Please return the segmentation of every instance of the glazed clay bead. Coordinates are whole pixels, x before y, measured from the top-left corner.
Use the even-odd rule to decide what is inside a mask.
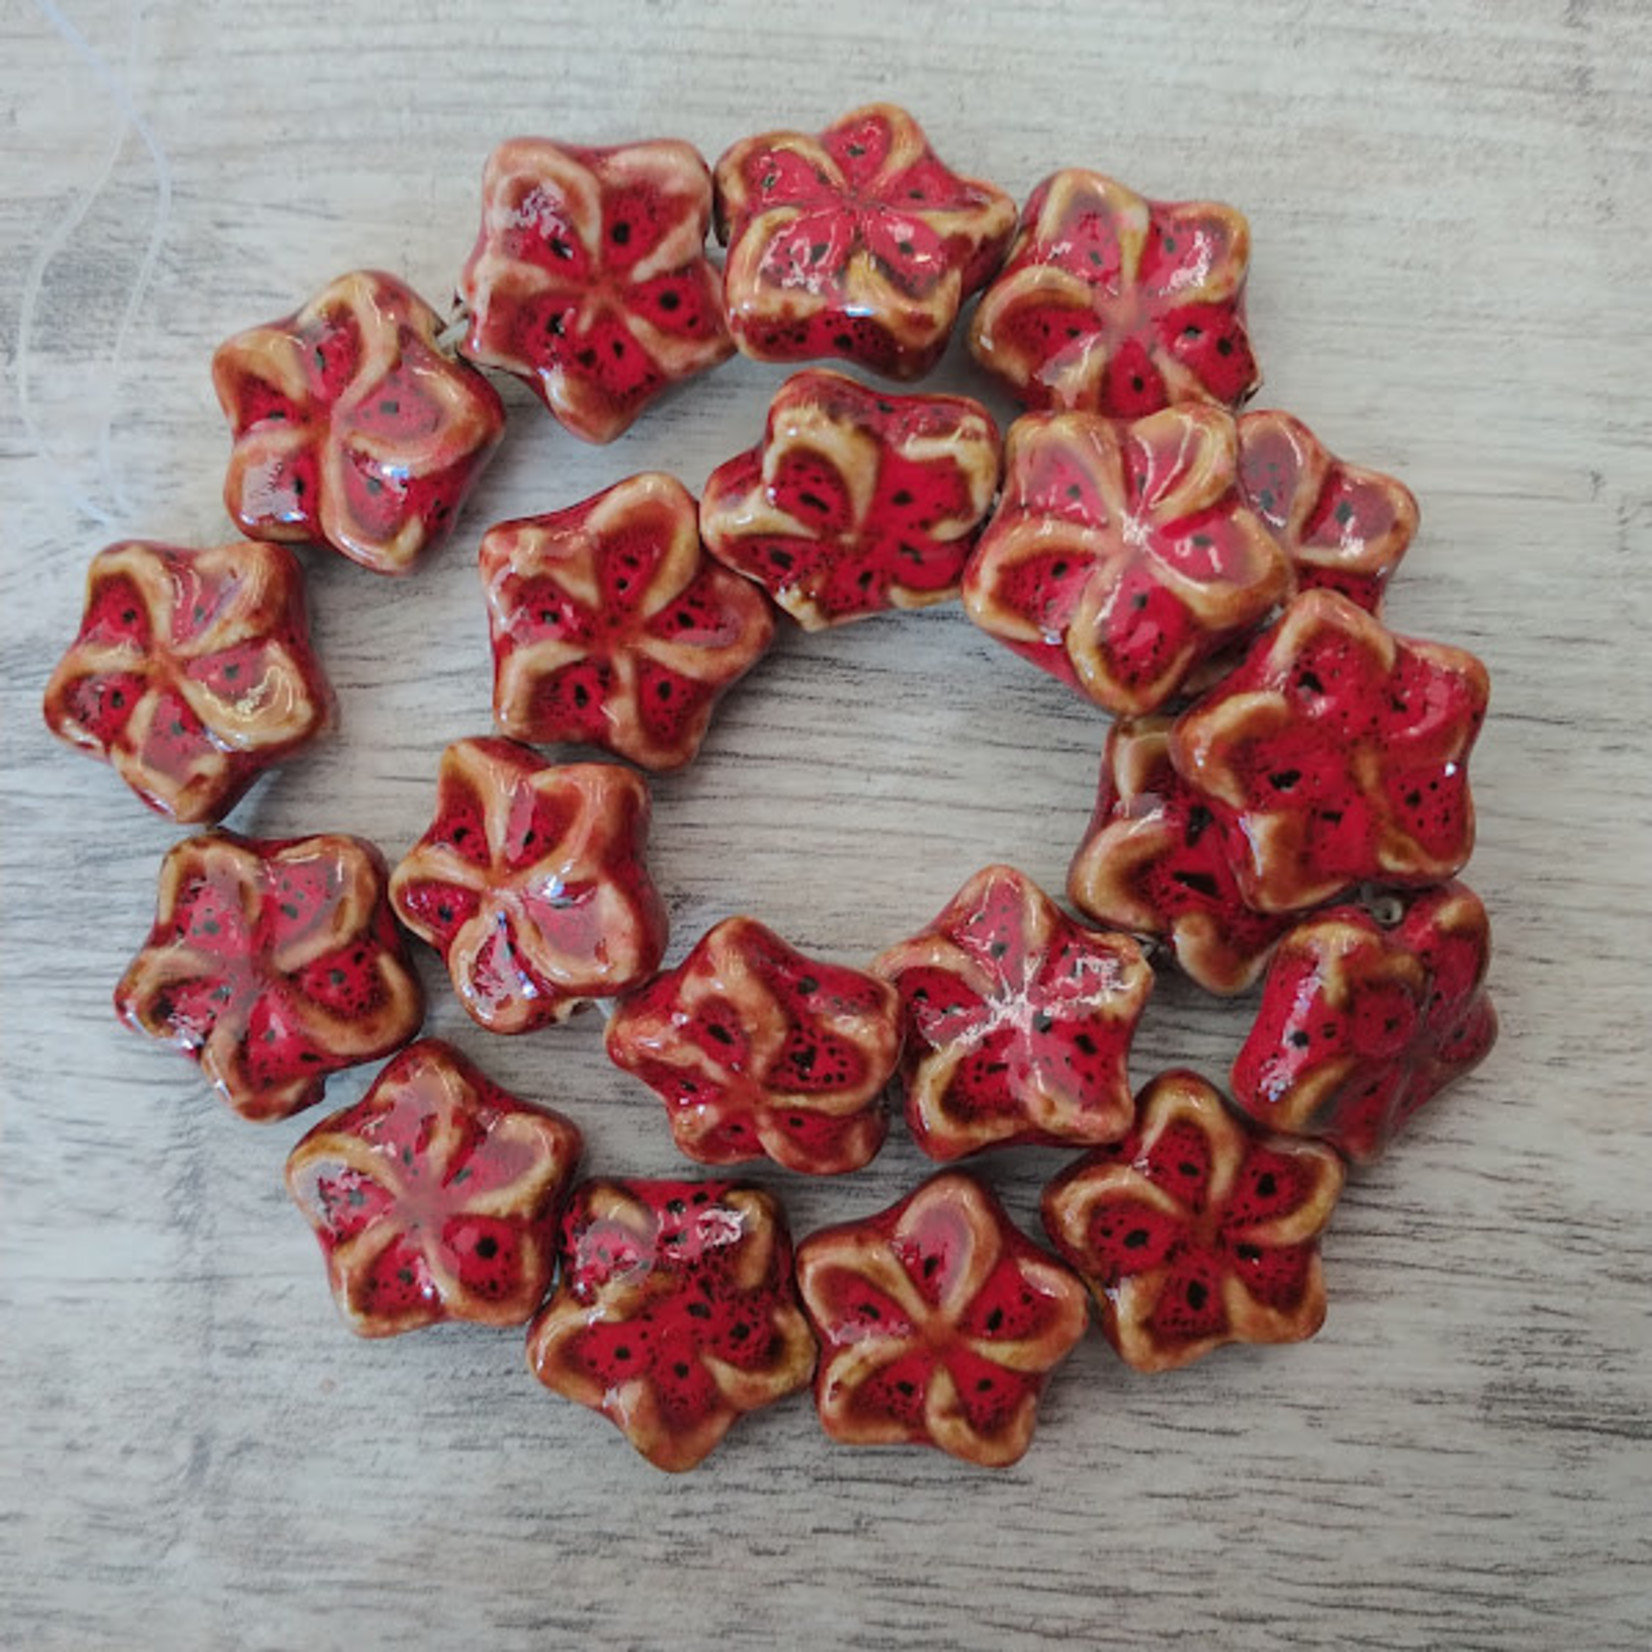
[[[759,582],[807,631],[841,624],[893,608],[920,608],[957,594],[965,562],[994,499],[1000,468],[1000,437],[989,412],[971,399],[953,396],[894,396],[869,389],[836,372],[814,368],[788,378],[771,403],[763,443],[719,467],[708,480],[700,508],[701,530],[708,550],[728,567]]]
[[[403,283],[381,272],[363,271],[341,276],[295,314],[235,336],[219,347],[213,359],[213,383],[235,438],[225,486],[225,505],[245,533],[258,540],[324,542],[375,573],[409,573],[421,551],[445,536],[503,433],[505,408],[481,374],[442,353],[438,337],[444,325],[436,313]]]
[[[226,815],[264,769],[302,748],[325,726],[333,697],[309,639],[301,568],[285,547],[244,541],[200,551],[135,540],[110,546],[91,561],[80,633],[54,673],[45,695],[45,721],[58,737],[111,765],[146,804],[184,824],[212,823]]]
[[[654,1089],[667,1104],[674,1141],[686,1156],[708,1164],[729,1164],[764,1157],[803,1173],[832,1176],[861,1168],[878,1153],[888,1130],[881,1095],[895,1068],[901,1047],[901,1005],[893,986],[872,976],[807,957],[750,917],[733,917],[717,925],[698,942],[683,963],[622,1000],[607,1027],[606,1044],[611,1059]]]
[[[892,104],[875,104],[852,111],[817,136],[781,130],[744,139],[727,150],[715,166],[717,235],[729,247],[723,279],[729,324],[740,350],[760,360],[787,361],[840,356],[901,381],[922,377],[940,360],[964,300],[984,285],[996,269],[1015,225],[1014,202],[994,185],[957,175],[941,164],[913,116]]]
[[[646,1459],[668,1472],[690,1469],[706,1457],[741,1416],[806,1387],[815,1365],[816,1345],[796,1300],[789,1233],[781,1206],[766,1192],[725,1182],[592,1180],[578,1187],[562,1224],[561,1271],[557,1291],[535,1320],[528,1334],[528,1365],[548,1388],[609,1417]]]
[[[1318,1243],[1343,1185],[1343,1163],[1331,1149],[1315,1142],[1255,1133],[1227,1110],[1215,1089],[1193,1072],[1177,1070],[1160,1075],[1141,1094],[1138,1124],[1125,1141],[1089,1153],[1047,1186],[1042,1203],[1044,1224],[1055,1247],[1089,1282],[1101,1312],[1103,1332],[1126,1363],[1144,1373],[1184,1367],[1225,1343],[1289,1343],[1313,1336],[1324,1322],[1325,1295]]]
[[[643,862],[652,806],[645,781],[630,770],[610,763],[553,766],[516,743],[492,738],[457,741],[444,751],[439,773],[435,819],[391,875],[391,897],[398,915],[413,933],[441,952],[460,1001],[476,1023],[496,1033],[514,1034],[561,1022],[594,999],[614,996],[646,981],[658,966],[668,935],[666,911]]]
[[[225,1101],[245,1118],[262,1121],[286,1117],[320,1101],[328,1074],[389,1055],[415,1035],[423,1019],[423,997],[385,897],[385,864],[376,847],[358,838],[332,834],[294,840],[262,840],[214,831],[174,845],[161,864],[155,926],[114,993],[117,1012],[133,1029],[175,1045],[197,1062]]]
[[[1475,827],[1466,764],[1486,711],[1489,679],[1476,657],[1446,645],[1400,638],[1337,592],[1315,589],[1296,598],[1274,626],[1255,641],[1241,667],[1179,718],[1171,730],[1169,750],[1176,769],[1223,820],[1229,843],[1243,849],[1233,865],[1244,901],[1259,912],[1286,912],[1308,908],[1362,881],[1422,886],[1454,875],[1469,860]]]
[[[720,277],[703,250],[712,211],[711,179],[704,159],[687,142],[662,140],[604,148],[572,147],[537,138],[515,138],[494,149],[484,169],[481,230],[458,285],[470,318],[463,351],[471,360],[509,372],[529,384],[564,427],[587,441],[602,443],[618,438],[657,396],[677,382],[716,366],[735,353],[722,311]]]
[[[981,629],[1118,716],[1150,713],[1179,692],[1198,663],[1254,629],[1292,589],[1289,562],[1266,525],[1247,504],[1239,486],[1237,430],[1231,416],[1213,407],[1172,407],[1125,425],[1088,413],[1026,415],[1009,432],[1003,495],[967,566],[963,593],[966,612]]]
[[[383,1069],[362,1101],[322,1121],[293,1148],[285,1169],[288,1191],[317,1233],[336,1303],[350,1328],[362,1337],[387,1337],[452,1319],[503,1327],[525,1323],[549,1290],[554,1263],[556,1217],[581,1155],[581,1133],[566,1117],[515,1098],[487,1079],[456,1050],[438,1039],[424,1039],[406,1048]]]
[[[1051,1374],[1081,1338],[1088,1319],[1084,1287],[1066,1268],[1018,1232],[991,1193],[969,1176],[954,1171],[937,1174],[902,1202],[870,1218],[817,1231],[798,1246],[798,1288],[823,1350],[814,1395],[824,1430],[835,1440],[852,1445],[924,1444],[984,1467],[1005,1467],[1024,1456],[1033,1435],[1039,1398]]]
[[[1420,1107],[1483,1060],[1497,1038],[1497,1017],[1483,984],[1490,953],[1489,925],[1482,902],[1464,884],[1452,882],[1416,895],[1384,897],[1398,912],[1392,923],[1358,905],[1323,910],[1288,934],[1269,969],[1256,1021],[1232,1068],[1233,1092],[1240,1108],[1265,1127],[1321,1138],[1358,1164],[1376,1159]]]
[[[1070,867],[1067,888],[1070,900],[1085,916],[1104,926],[1160,940],[1184,972],[1207,991],[1226,996],[1243,992],[1258,979],[1278,942],[1295,920],[1291,916],[1254,913],[1242,899],[1232,864],[1242,851],[1229,842],[1226,824],[1176,772],[1169,759],[1169,717],[1117,721],[1110,730],[1102,761],[1095,812]]]
[[[1243,214],[1214,202],[1151,202],[1112,179],[1072,167],[1044,179],[1027,201],[1004,268],[983,296],[970,329],[970,348],[978,361],[1028,407],[1085,410],[1131,420],[1173,404],[1195,400],[1236,407],[1254,393],[1261,380],[1244,322],[1244,288],[1249,256],[1249,229]]]
[[[696,502],[679,481],[660,472],[636,475],[565,511],[499,524],[484,535],[479,560],[493,647],[495,721],[506,734],[536,743],[583,742],[603,747],[656,772],[683,767],[697,755],[718,698],[772,646],[775,619],[765,597],[751,584],[705,556],[699,536]]]
[[[1386,587],[1414,537],[1420,513],[1411,491],[1393,477],[1347,463],[1333,455],[1301,421],[1284,412],[1269,410],[1243,414],[1238,420],[1240,481],[1248,503],[1263,519],[1289,555],[1299,590],[1323,588],[1337,591],[1366,611],[1379,616]]]
[[[1153,983],[1152,971],[1130,937],[1087,930],[1069,920],[1037,885],[1012,868],[992,865],[972,878],[926,929],[884,952],[871,967],[897,986],[907,1025],[903,1072],[907,1124],[922,1151],[941,1162],[1003,1144],[1088,1145],[1115,1139],[1129,1129],[1134,1112],[1126,1074],[1130,1044]]]

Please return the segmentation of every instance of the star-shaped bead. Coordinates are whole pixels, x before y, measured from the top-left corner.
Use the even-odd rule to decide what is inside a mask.
[[[515,738],[542,743],[569,741],[599,745],[654,771],[678,768],[692,761],[702,743],[718,698],[756,663],[773,643],[775,619],[759,589],[705,556],[699,537],[696,502],[680,483],[664,473],[644,473],[558,513],[499,524],[484,535],[479,562],[487,603],[495,666],[494,707],[498,727]]]
[[[1374,1161],[1421,1106],[1485,1059],[1497,1037],[1497,1017],[1483,985],[1491,948],[1485,907],[1464,884],[1452,882],[1410,897],[1384,897],[1389,913],[1348,904],[1320,912],[1287,935],[1269,968],[1256,1021],[1232,1068],[1233,1093],[1240,1107],[1262,1126],[1326,1140],[1354,1162]]]
[[[1043,1196],[1043,1222],[1056,1248],[1089,1282],[1101,1310],[1103,1331],[1125,1362],[1143,1372],[1183,1367],[1225,1343],[1286,1343],[1312,1337],[1324,1321],[1325,1295],[1318,1243],[1343,1185],[1343,1163],[1331,1149],[1313,1141],[1255,1133],[1227,1110],[1217,1092],[1195,1073],[1179,1069],[1160,1075],[1142,1092],[1138,1125],[1124,1141],[1094,1150],[1050,1183]]]
[[[900,1003],[894,988],[875,977],[807,957],[750,917],[735,917],[718,924],[699,941],[682,964],[621,1001],[606,1031],[610,1058],[658,1092],[667,1103],[674,1140],[685,1154],[704,1163],[729,1164],[764,1156],[809,1174],[837,1174],[861,1168],[877,1154],[888,1128],[880,1096],[896,1065],[901,1047]]]
[[[1070,900],[1084,915],[1107,927],[1161,940],[1185,973],[1209,992],[1227,996],[1243,992],[1256,981],[1293,917],[1253,912],[1243,901],[1233,867],[1240,851],[1228,841],[1227,824],[1176,772],[1169,758],[1170,718],[1154,717],[1116,722],[1110,730],[1102,761],[1096,808],[1090,826],[1072,861],[1067,884]]]
[[[381,272],[363,271],[341,276],[292,316],[242,333],[221,344],[213,359],[213,383],[235,438],[224,491],[226,508],[249,536],[268,541],[320,540],[376,573],[406,574],[424,548],[445,536],[503,432],[505,409],[481,374],[444,354],[437,339],[444,326],[437,314],[403,283]]]
[[[1177,720],[1170,734],[1170,757],[1178,772],[1224,821],[1228,842],[1242,851],[1233,865],[1243,898],[1255,911],[1284,912],[1306,909],[1362,881],[1422,886],[1454,875],[1469,860],[1475,827],[1466,764],[1486,711],[1489,688],[1485,668],[1472,654],[1440,644],[1402,639],[1337,592],[1316,589],[1296,597],[1276,624],[1254,642],[1242,666]]]
[[[961,1172],[942,1172],[897,1205],[873,1217],[813,1233],[798,1248],[798,1288],[823,1350],[816,1378],[816,1403],[825,1432],[845,1444],[929,1444],[980,1466],[1001,1467],[1017,1461],[1030,1446],[1040,1396],[1050,1374],[1078,1342],[1088,1321],[1084,1287],[1066,1268],[1018,1233],[989,1191]]]
[[[993,865],[974,876],[925,930],[885,951],[871,967],[897,987],[906,1016],[903,1074],[908,1125],[924,1153],[943,1161],[996,1146],[1020,1143],[1087,1145],[1114,1139],[1129,1128],[1133,1111],[1126,1070],[1130,1045],[1154,979],[1137,943],[1127,936],[1086,930],[1069,920],[1038,886],[1011,867]]]
[[[708,549],[722,562],[763,586],[808,631],[841,624],[892,608],[922,607],[957,594],[965,562],[993,501],[999,477],[1001,440],[990,414],[976,402],[956,396],[894,396],[869,389],[836,372],[814,369],[791,376],[771,402],[763,444],[723,464],[710,476],[701,503],[701,528]]]
[[[713,204],[707,163],[689,144],[669,139],[607,148],[570,147],[539,138],[515,138],[500,145],[485,164],[481,232],[458,285],[471,317],[463,351],[471,360],[509,372],[530,385],[564,426],[587,441],[608,442],[620,435],[659,394],[675,383],[716,366],[735,352],[723,315],[719,275],[703,251]]]
[[[55,670],[44,699],[47,725],[65,741],[110,764],[147,805],[187,825],[215,821],[226,815],[262,771],[305,745],[326,723],[333,700],[309,641],[301,567],[285,547],[243,541],[211,549],[191,550],[149,542],[126,542],[107,547],[92,560],[80,633]]]
[[[648,980],[657,967],[667,939],[667,917],[643,860],[651,809],[647,785],[634,771],[611,764],[549,765],[527,748],[500,739],[472,739],[449,745],[441,759],[435,820],[391,875],[391,897],[397,913],[413,932],[442,953],[462,1005],[479,1024],[498,1033],[521,1033],[564,1020],[593,999],[615,996]]]
[[[1172,407],[1126,425],[1088,413],[1034,414],[1018,419],[1009,432],[1003,495],[970,560],[964,583],[965,610],[977,625],[1114,714],[1128,716],[1150,712],[1180,692],[1197,663],[1254,629],[1291,590],[1291,572],[1285,553],[1238,488],[1238,436],[1232,417],[1210,406]]]
[[[912,115],[891,104],[875,104],[848,113],[818,136],[778,130],[742,140],[725,152],[716,166],[717,232],[729,249],[724,277],[729,324],[740,350],[761,360],[792,361],[835,355],[900,380],[928,373],[943,353],[963,301],[992,277],[1015,225],[1011,197],[989,183],[959,176],[941,164]]]
[[[1029,407],[1086,410],[1132,420],[1169,405],[1195,400],[1236,407],[1255,391],[1261,378],[1245,328],[1243,294],[1249,255],[1249,228],[1240,212],[1213,202],[1151,202],[1112,179],[1083,169],[1065,169],[1044,180],[1028,199],[1002,272],[984,294],[971,325],[970,346],[977,360]]]
[[[423,1019],[422,993],[385,898],[385,866],[377,850],[365,840],[334,834],[287,841],[251,839],[217,831],[174,845],[161,865],[155,926],[115,991],[116,1010],[133,1029],[175,1045],[196,1061],[230,1107],[251,1120],[281,1119],[320,1101],[329,1073],[383,1057],[413,1038]]]
[[[665,1471],[687,1470],[703,1460],[741,1416],[804,1388],[815,1366],[816,1348],[793,1285],[791,1244],[783,1211],[770,1194],[726,1182],[593,1180],[580,1185],[562,1224],[561,1273],[557,1291],[533,1323],[528,1336],[528,1365],[548,1388],[608,1416],[645,1458]]]
[[[569,1119],[506,1094],[448,1044],[428,1038],[408,1047],[385,1067],[361,1102],[322,1121],[295,1146],[286,1164],[287,1189],[318,1234],[335,1300],[351,1329],[365,1337],[390,1336],[451,1319],[501,1326],[525,1323],[546,1295],[554,1269],[556,1217],[581,1153],[581,1135]]]

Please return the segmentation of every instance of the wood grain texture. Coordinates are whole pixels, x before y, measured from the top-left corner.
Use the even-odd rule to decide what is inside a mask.
[[[108,91],[31,5],[0,9],[0,311],[9,367],[0,419],[0,1051],[0,1643],[25,1649],[428,1646],[1002,1648],[1051,1639],[1116,1646],[1643,1649],[1652,1639],[1652,1130],[1646,1100],[1652,715],[1652,359],[1644,318],[1652,133],[1652,13],[1638,0],[1308,6],[1287,0],[977,6],[935,3],[458,3],[144,6],[69,4],[76,25],[130,80],[172,170],[171,219],[119,373],[110,352],[156,204],[156,169],[133,138],[46,274],[30,338],[17,331],[28,266],[96,177],[121,121]],[[713,154],[745,131],[825,120],[878,95],[912,106],[944,156],[1021,194],[1056,164],[1094,164],[1157,196],[1212,195],[1244,206],[1254,226],[1252,316],[1267,388],[1349,458],[1401,474],[1423,502],[1424,527],[1391,598],[1396,625],[1477,649],[1493,669],[1493,713],[1475,763],[1482,843],[1470,875],[1493,914],[1503,1041],[1489,1062],[1350,1188],[1327,1245],[1330,1321],[1304,1348],[1224,1353],[1173,1377],[1135,1378],[1092,1336],[1052,1387],[1030,1456],[996,1476],[923,1452],[834,1449],[803,1402],[749,1420],[697,1474],[665,1479],[599,1419],[543,1393],[524,1371],[520,1336],[448,1329],[371,1346],[345,1333],[278,1171],[306,1119],[253,1129],[212,1102],[186,1065],[114,1024],[108,992],[147,927],[157,860],[177,833],[44,732],[37,700],[75,625],[90,553],[125,534],[209,544],[229,535],[218,494],[227,444],[206,371],[214,343],[361,263],[392,269],[440,302],[471,243],[481,161],[510,132],[607,142],[670,132]],[[700,763],[658,786],[655,868],[673,915],[673,960],[717,917],[748,909],[800,945],[857,963],[930,917],[971,871],[1004,858],[1056,889],[1088,813],[1105,721],[968,627],[956,606],[785,642],[727,704]],[[669,468],[693,486],[755,434],[780,370],[738,361],[663,404],[609,450],[582,448],[514,390],[511,433],[451,547],[405,584],[312,555],[316,638],[341,697],[338,734],[255,791],[233,820],[252,832],[361,831],[399,855],[426,824],[441,745],[488,727],[485,623],[471,559],[489,521],[568,504],[637,469]],[[605,1061],[595,1018],[509,1043],[470,1027],[431,967],[432,1022],[503,1083],[576,1116],[602,1172],[665,1173],[678,1164],[656,1100]],[[1165,980],[1137,1044],[1137,1080],[1176,1060],[1222,1075],[1246,1018]],[[864,1174],[826,1186],[771,1173],[800,1231],[893,1202],[925,1169],[903,1135]],[[996,1154],[990,1175],[1023,1221],[1060,1154]],[[18,398],[21,344],[48,458],[24,429]],[[936,383],[981,392],[956,349]],[[333,1081],[330,1104],[361,1094],[359,1073]],[[111,473],[94,457],[107,413]]]

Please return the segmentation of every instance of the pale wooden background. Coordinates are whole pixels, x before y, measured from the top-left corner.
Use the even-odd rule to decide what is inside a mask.
[[[661,1647],[1130,1645],[1644,1649],[1652,1633],[1652,1258],[1646,1065],[1652,478],[1646,280],[1652,128],[1652,16],[1641,0],[1311,6],[1284,0],[1114,4],[641,3],[159,4],[63,4],[131,90],[170,171],[170,216],[119,372],[115,336],[156,213],[158,168],[133,133],[77,222],[122,123],[116,99],[32,4],[0,7],[0,319],[9,366],[0,421],[4,1116],[0,1256],[0,1643],[25,1648]],[[747,130],[824,121],[874,95],[907,101],[948,158],[1021,194],[1058,163],[1096,164],[1157,195],[1213,194],[1244,206],[1254,225],[1253,319],[1268,388],[1349,457],[1399,472],[1422,498],[1425,528],[1391,600],[1397,624],[1481,650],[1494,670],[1493,715],[1476,761],[1483,843],[1470,875],[1494,913],[1504,1039],[1493,1060],[1348,1193],[1328,1245],[1330,1323],[1305,1349],[1225,1354],[1175,1377],[1135,1379],[1093,1338],[1058,1379],[1025,1464],[992,1476],[927,1453],[833,1449],[802,1402],[761,1415],[689,1478],[658,1476],[603,1422],[543,1393],[524,1371],[519,1336],[448,1330],[367,1346],[343,1331],[277,1172],[305,1120],[259,1130],[226,1115],[179,1060],[118,1028],[109,989],[146,929],[157,860],[176,833],[42,731],[38,693],[77,620],[85,559],[118,535],[216,543],[225,441],[206,366],[221,336],[283,312],[341,269],[376,263],[442,301],[472,238],[482,158],[510,132],[603,142],[674,133],[712,154]],[[658,787],[655,866],[674,918],[673,958],[715,917],[750,909],[802,945],[858,962],[921,922],[981,863],[1004,857],[1057,889],[1089,808],[1102,720],[966,626],[956,608],[785,644],[729,704],[696,768]],[[407,584],[313,559],[317,636],[341,696],[340,734],[253,795],[234,823],[260,833],[353,829],[399,854],[426,823],[439,747],[488,725],[485,629],[471,552],[488,521],[568,503],[645,466],[690,482],[754,437],[778,371],[738,362],[669,403],[608,451],[583,448],[514,392],[512,433],[453,546]],[[507,1084],[576,1115],[604,1172],[665,1173],[678,1165],[654,1099],[605,1063],[597,1020],[507,1043],[468,1026],[443,988],[430,1021]],[[1222,1072],[1244,1018],[1168,983],[1148,1014],[1135,1076],[1177,1059]],[[902,1138],[863,1176],[824,1186],[773,1173],[800,1231],[892,1201],[925,1167]],[[1022,1218],[1059,1156],[1025,1151],[989,1167]],[[57,236],[28,340],[17,329],[28,269]],[[46,458],[19,419],[21,343]],[[980,389],[956,356],[939,382]]]

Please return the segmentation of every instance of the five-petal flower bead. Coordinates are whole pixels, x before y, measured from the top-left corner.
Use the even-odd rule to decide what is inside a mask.
[[[1453,882],[1410,896],[1381,897],[1392,913],[1351,905],[1321,911],[1288,934],[1269,968],[1256,1021],[1232,1068],[1233,1093],[1240,1107],[1261,1125],[1328,1141],[1356,1163],[1376,1159],[1417,1110],[1483,1060],[1497,1038],[1497,1017],[1483,984],[1490,953],[1489,923],[1482,903],[1464,884]]]
[[[1088,1319],[1084,1288],[1066,1268],[1018,1232],[994,1197],[972,1178],[954,1170],[933,1177],[902,1202],[876,1216],[815,1232],[798,1246],[798,1288],[823,1350],[814,1393],[823,1428],[835,1439],[848,1444],[925,1443],[982,1466],[1001,1467],[1017,1461],[1030,1445],[1040,1395],[1049,1376],[1081,1338]]]
[[[895,1068],[901,1047],[900,1002],[894,988],[878,978],[807,957],[750,917],[731,917],[700,939],[683,963],[622,1000],[606,1029],[608,1055],[663,1096],[677,1147],[705,1164],[728,1164],[765,1156],[796,1171],[825,1175],[858,1170],[877,1154],[888,1131],[881,1095]]]
[[[607,763],[552,766],[525,747],[498,738],[457,741],[442,754],[434,822],[393,871],[390,894],[402,922],[443,954],[456,991],[472,1019],[495,1033],[521,1033],[564,1020],[592,999],[614,996],[647,980],[658,966],[667,938],[667,916],[643,860],[651,809],[646,783],[631,770]]]
[[[529,1367],[548,1388],[608,1416],[647,1460],[667,1471],[687,1470],[711,1452],[739,1417],[804,1388],[814,1369],[817,1347],[795,1297],[790,1236],[781,1206],[766,1192],[730,1183],[597,1179],[578,1187],[562,1224],[561,1271],[557,1289],[527,1335]]]
[[[471,360],[512,373],[530,385],[564,426],[587,441],[608,442],[620,435],[654,398],[673,384],[719,364],[735,352],[723,315],[719,275],[703,251],[712,211],[711,178],[702,156],[684,141],[662,140],[604,148],[571,147],[536,138],[515,138],[500,145],[485,164],[481,230],[458,287],[471,316],[464,351]]]
[[[875,391],[831,370],[812,369],[790,377],[771,402],[763,444],[719,467],[708,480],[699,511],[706,546],[722,563],[759,582],[807,630],[821,629],[893,608],[923,607],[957,594],[966,560],[994,499],[1000,468],[1000,438],[989,412],[968,397],[898,396]]]
[[[332,695],[309,641],[301,567],[283,546],[244,541],[209,549],[189,550],[148,542],[125,542],[105,548],[92,561],[80,634],[55,670],[45,696],[45,721],[60,738],[109,763],[147,804],[186,825],[215,821],[225,816],[263,770],[304,745],[326,724]]]
[[[1084,929],[1065,916],[1036,884],[1011,867],[992,866],[974,876],[925,930],[885,951],[872,966],[898,988],[907,1021],[903,1071],[908,1126],[923,1152],[942,1162],[995,1146],[1023,1143],[1088,1145],[1115,1139],[1128,1129],[1134,1112],[1126,1074],[1130,1045],[1154,978],[1134,939]]]
[[[727,150],[716,165],[717,229],[728,250],[724,279],[729,325],[741,350],[761,360],[790,361],[833,356],[847,358],[898,380],[920,377],[940,360],[963,301],[992,277],[1015,226],[1014,202],[994,185],[954,174],[935,155],[916,120],[895,105],[877,104],[852,111],[817,136],[779,130],[744,139]]]
[[[1343,1164],[1334,1151],[1316,1142],[1256,1133],[1228,1111],[1217,1091],[1195,1073],[1178,1069],[1158,1076],[1142,1093],[1137,1126],[1124,1141],[1094,1150],[1051,1182],[1043,1196],[1043,1221],[1054,1245],[1091,1285],[1101,1310],[1103,1331],[1123,1359],[1138,1371],[1157,1372],[1186,1365],[1227,1342],[1291,1343],[1314,1335],[1325,1318],[1325,1297],[1318,1243],[1344,1182]]]
[[[480,373],[442,353],[442,320],[418,295],[390,275],[368,271],[341,276],[292,316],[241,333],[221,345],[213,358],[213,383],[235,438],[225,485],[225,507],[252,538],[282,541],[320,540],[376,573],[406,574],[422,550],[444,536],[504,431],[504,404]]]
[[[1087,410],[1129,420],[1179,402],[1204,401],[1235,407],[1256,390],[1261,378],[1244,324],[1243,294],[1250,252],[1246,218],[1231,207],[1209,202],[1153,203],[1106,176],[1074,167],[1052,174],[1029,196],[1002,272],[985,293],[973,320],[969,342],[977,361],[1029,407]]]
[[[565,511],[496,525],[483,538],[479,562],[487,602],[495,666],[494,711],[499,728],[514,737],[535,742],[577,741],[602,746],[654,771],[682,767],[697,755],[718,697],[754,666],[773,643],[774,617],[767,600],[753,584],[706,557],[700,541],[696,503],[681,483],[663,472],[636,475]]]
[[[391,1336],[448,1319],[500,1326],[524,1323],[541,1304],[552,1281],[557,1214],[582,1152],[580,1131],[560,1114],[518,1100],[490,1081],[450,1045],[426,1038],[404,1050],[383,1069],[362,1101],[322,1121],[293,1148],[285,1171],[289,1192],[318,1235],[335,1299],[350,1328],[364,1337]]]
[[[233,1110],[256,1121],[286,1117],[319,1101],[329,1073],[383,1057],[413,1038],[423,1018],[423,997],[385,897],[385,864],[375,847],[361,839],[336,834],[284,841],[250,839],[218,831],[187,839],[171,848],[162,864],[154,929],[115,991],[116,1010],[133,1029],[176,1045],[197,1062]]]
[[[1088,413],[1034,414],[1018,419],[1009,432],[1003,496],[966,569],[963,600],[971,620],[1017,652],[1119,716],[1150,712],[1178,693],[1198,663],[1260,624],[1292,587],[1286,554],[1238,487],[1238,435],[1232,417],[1214,407],[1173,407],[1126,425]]]

